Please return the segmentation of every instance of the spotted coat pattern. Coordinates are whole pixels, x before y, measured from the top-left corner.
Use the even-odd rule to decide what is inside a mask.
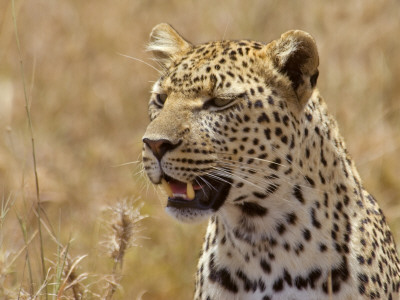
[[[182,182],[191,182],[205,174],[229,181],[230,190],[219,209],[207,211],[166,209],[171,215],[187,223],[209,217],[209,223],[197,269],[195,299],[331,299],[400,299],[400,263],[394,240],[384,216],[375,199],[366,191],[337,127],[316,87],[318,72],[318,55],[314,40],[306,33],[297,30],[286,33],[279,39],[267,44],[251,41],[220,41],[197,45],[190,44],[168,25],[160,24],[153,29],[150,47],[164,71],[153,87],[149,108],[151,122],[143,138],[158,140],[166,140],[174,146],[167,149],[162,157],[157,157],[145,143],[143,150],[144,169],[152,182],[158,185],[165,174]]]

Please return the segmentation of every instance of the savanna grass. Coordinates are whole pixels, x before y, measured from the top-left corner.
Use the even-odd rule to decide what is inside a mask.
[[[97,288],[92,283],[84,284],[88,277],[96,275],[78,271],[79,264],[88,255],[84,255],[71,259],[69,252],[71,244],[69,241],[65,246],[55,234],[50,221],[42,204],[40,191],[34,133],[31,112],[31,106],[32,100],[28,100],[23,57],[19,38],[15,5],[16,1],[12,0],[12,11],[16,43],[19,57],[20,73],[24,95],[26,117],[28,124],[36,194],[35,202],[30,205],[28,210],[24,196],[25,216],[21,216],[16,208],[15,213],[23,236],[24,246],[11,259],[9,253],[4,253],[3,234],[3,224],[13,205],[15,200],[13,196],[2,198],[0,220],[0,295],[5,299],[82,299],[95,298],[111,300],[115,293],[122,275],[123,259],[127,250],[136,245],[138,229],[138,222],[145,217],[140,214],[139,208],[135,208],[133,202],[125,199],[108,208],[111,218],[107,222],[106,233],[104,243],[109,256],[114,262],[111,274],[103,277],[96,283],[103,281],[107,283],[104,292],[99,283]],[[13,267],[15,262],[23,252],[25,254],[21,282],[13,283],[8,278],[10,273],[17,272]],[[36,272],[32,270],[32,255],[30,249],[34,240],[39,244],[40,270],[40,279],[36,276]],[[55,262],[46,256],[45,250],[51,242],[55,244],[57,249]],[[32,213],[37,220],[34,224],[25,217]],[[51,241],[43,237],[43,228],[45,228]],[[36,229],[28,228],[33,225]],[[25,276],[26,268],[28,275]]]

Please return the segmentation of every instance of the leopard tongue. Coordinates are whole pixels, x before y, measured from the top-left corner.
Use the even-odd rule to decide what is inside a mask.
[[[170,197],[178,197],[182,198],[186,200],[193,200],[195,197],[195,193],[194,188],[192,183],[188,182],[185,187],[184,183],[176,182],[172,182],[168,183],[165,179],[162,179],[161,183],[169,198]]]

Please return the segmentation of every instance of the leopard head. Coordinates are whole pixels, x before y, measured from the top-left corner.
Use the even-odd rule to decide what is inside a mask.
[[[178,34],[169,24],[159,24],[152,30],[148,48],[154,55],[156,61],[162,69],[160,77],[153,86],[149,104],[150,123],[143,137],[143,162],[145,171],[153,184],[162,185],[168,197],[166,211],[180,221],[191,222],[202,219],[231,206],[248,205],[242,209],[262,208],[269,195],[279,190],[279,178],[285,170],[281,166],[284,162],[290,165],[298,140],[297,127],[305,106],[315,87],[318,74],[318,54],[313,37],[302,31],[290,31],[268,44],[244,40],[240,41],[218,41],[194,46]],[[258,213],[262,214],[262,209],[257,209]]]

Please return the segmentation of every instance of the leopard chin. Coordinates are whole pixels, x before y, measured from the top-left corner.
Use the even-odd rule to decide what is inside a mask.
[[[206,210],[202,210],[191,208],[178,208],[171,206],[167,205],[165,209],[166,213],[177,220],[183,223],[195,223],[203,221],[207,219],[212,215],[216,212],[215,211],[211,209]]]

